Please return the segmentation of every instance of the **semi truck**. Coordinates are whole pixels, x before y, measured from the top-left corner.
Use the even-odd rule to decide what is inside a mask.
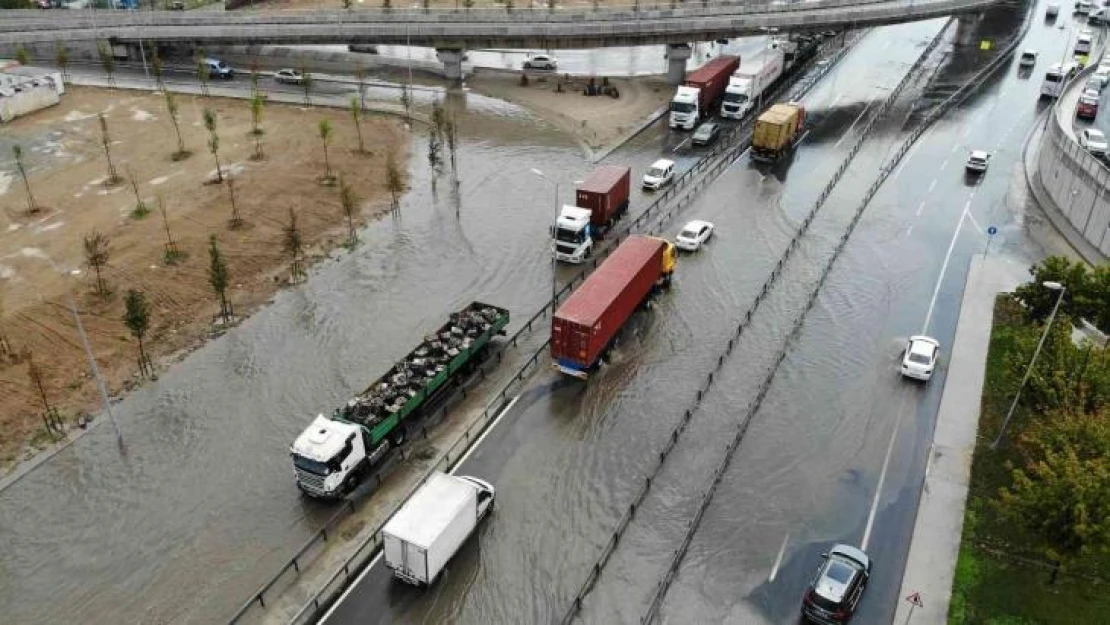
[[[730,79],[724,95],[721,107],[721,116],[725,118],[741,119],[760,101],[761,97],[784,73],[784,65],[785,53],[782,47],[773,43],[756,62],[737,70]]]
[[[479,522],[493,509],[495,490],[489,483],[474,477],[449,475],[441,472],[434,472],[388,521],[382,530],[384,558],[386,565],[397,578],[416,586],[429,586],[436,580],[447,564],[478,526]]]
[[[656,291],[670,286],[676,262],[676,252],[672,243],[660,238],[634,234],[624,241],[570,296],[559,308],[553,317],[550,343],[553,368],[568,375],[585,380],[597,367],[632,314]]]
[[[404,443],[409,425],[423,415],[450,386],[449,382],[460,380],[479,364],[491,339],[496,335],[503,334],[510,317],[509,310],[474,301],[463,309],[451,314],[448,321],[361,393],[352,398],[328,417],[320,413],[295,440],[290,449],[297,486],[307,495],[320,498],[339,498],[353,489],[363,477],[381,464],[391,450]]]
[[[614,166],[600,166],[576,188],[576,206],[563,206],[554,226],[553,254],[558,261],[580,264],[591,254],[594,241],[601,239],[608,230],[626,211],[629,205],[631,172],[630,167]]]
[[[751,145],[751,158],[758,161],[774,162],[790,151],[804,135],[806,113],[802,104],[796,102],[776,104],[760,115],[756,122]]]
[[[740,56],[721,55],[688,74],[682,86],[678,87],[670,106],[669,128],[693,129],[700,120],[710,115],[717,107],[717,103],[725,91],[730,77],[740,65]]]

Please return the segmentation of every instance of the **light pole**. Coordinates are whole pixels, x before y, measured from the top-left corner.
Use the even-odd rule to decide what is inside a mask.
[[[532,168],[531,172],[537,176],[553,184],[555,192],[554,199],[555,216],[556,220],[551,223],[557,223],[560,208],[559,201],[559,182],[547,176],[537,168]],[[557,296],[557,272],[556,274],[557,264],[554,246],[558,245],[553,237],[551,256],[552,272],[552,312],[554,312],[554,308]],[[557,226],[552,227],[557,229]]]
[[[74,318],[77,330],[80,338],[92,372],[102,398],[104,410],[108,415],[116,434],[118,444],[123,445],[122,433],[111,408],[105,385],[101,377],[97,363],[88,341],[73,295],[68,282],[68,274],[60,269],[51,257],[44,253],[38,257],[45,259],[51,266],[55,272],[63,276],[66,281],[65,287],[69,309]]]
[[[991,444],[991,449],[996,449],[999,445],[1019,400],[1023,389],[1032,373],[1036,361],[1050,330],[1066,290],[1065,286],[1058,282],[1046,281],[1041,283],[1046,288],[1060,292],[1049,317],[1044,330],[1022,380],[1005,417],[999,433]]]

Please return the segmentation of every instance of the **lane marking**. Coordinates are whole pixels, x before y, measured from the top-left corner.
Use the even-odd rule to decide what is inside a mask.
[[[919,205],[916,211],[915,217],[916,216],[920,217],[919,216],[921,215],[926,203],[927,202],[923,200]]]
[[[965,206],[958,221],[956,229],[951,240],[937,280],[922,329],[920,334],[926,335],[934,310],[941,286],[957,240],[970,207],[971,201],[969,200]]]
[[[898,416],[888,444],[878,483],[876,487],[860,547],[866,553],[874,523],[878,506],[887,474],[892,453],[903,418],[906,394],[902,394],[897,411]]]
[[[829,108],[835,107],[838,102],[842,99],[844,95],[843,92],[841,93],[836,95],[836,96],[832,102],[830,103]]]
[[[911,225],[907,230],[906,234],[906,238],[908,238],[912,235],[913,225]]]
[[[943,171],[947,166],[949,162],[949,161],[947,158],[942,164],[940,168],[940,171]]]
[[[911,148],[903,158],[902,161],[893,175],[893,180],[897,180],[900,175],[918,148],[923,142],[919,140],[920,141],[915,141]]]
[[[955,153],[960,146],[958,145],[960,144],[953,144],[951,151],[951,153]]]
[[[361,584],[364,579],[374,568],[384,555],[384,551],[378,553],[347,588],[323,616],[319,622],[325,624],[338,607],[344,603],[353,590]],[[516,395],[490,423],[480,437],[473,443],[465,454],[455,464],[448,473],[454,474],[456,469],[462,465],[496,427],[501,420],[520,399],[520,395]]]
[[[839,140],[834,144],[834,148],[837,148],[849,135],[852,129],[868,111],[871,104],[874,99],[876,94],[873,94],[868,100],[861,112],[848,128],[844,132]]]
[[[770,582],[774,581],[783,559],[786,547],[788,543],[790,535],[787,532],[782,542],[768,580]]]
[[[934,178],[930,184],[929,189],[928,187],[928,192],[932,192],[934,189],[937,183],[937,179]]]
[[[675,147],[672,151],[672,153],[676,153],[680,148],[692,139],[692,135],[691,137],[688,137],[681,142],[677,145]]]
[[[971,222],[976,229],[977,232],[982,233],[985,231],[981,226],[975,219],[972,212],[969,210],[967,213],[967,217]]]

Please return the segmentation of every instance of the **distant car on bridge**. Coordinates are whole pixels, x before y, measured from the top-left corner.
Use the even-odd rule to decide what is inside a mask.
[[[304,81],[304,76],[300,71],[289,68],[285,68],[274,73],[275,82],[293,84],[302,84]]]
[[[554,56],[543,54],[538,54],[530,57],[524,61],[523,66],[524,69],[536,69],[557,70],[557,60]]]

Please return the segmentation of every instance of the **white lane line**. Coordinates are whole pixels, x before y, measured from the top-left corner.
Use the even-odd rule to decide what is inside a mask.
[[[894,446],[904,414],[905,394],[903,394],[898,407],[896,422],[889,441],[879,479],[876,487],[860,547],[860,549],[866,552],[873,527],[878,505],[880,500]]]
[[[922,329],[921,334],[926,335],[945,274],[965,218],[969,211],[971,201],[969,200],[965,206],[958,221],[956,229],[951,240],[937,280]]]
[[[790,535],[787,532],[782,542],[768,580],[769,582],[773,582],[776,577],[784,556],[785,550],[789,540]]]
[[[838,147],[849,135],[853,128],[868,111],[871,104],[876,94],[872,94],[865,105],[862,111],[852,123],[844,132],[839,140],[834,144],[834,148]]]
[[[976,229],[977,232],[981,233],[985,232],[981,226],[975,219],[970,209],[967,213],[967,217],[971,222]]]
[[[913,225],[911,225],[907,230],[906,234],[906,238],[908,238],[912,235]]]
[[[453,474],[458,467],[462,465],[496,427],[500,421],[511,409],[520,398],[519,394],[510,401],[486,428],[482,435],[474,442],[460,460],[456,462],[449,472]],[[348,596],[363,580],[378,563],[385,552],[379,552],[347,588],[340,597],[318,622],[325,623],[339,606],[343,604]]]
[[[830,103],[829,108],[831,108],[835,107],[838,102],[843,98],[844,95],[845,94],[841,93],[836,95],[832,102]]]
[[[934,189],[937,183],[937,179],[933,179],[928,189],[928,192],[932,192]]]
[[[916,211],[915,216],[920,217],[925,206],[926,203],[923,199],[919,205]]]
[[[943,171],[947,166],[949,162],[949,161],[947,158],[942,164],[940,168],[940,171]]]
[[[675,147],[672,151],[672,153],[676,153],[679,149],[689,141],[690,141],[692,137],[688,137],[685,139],[677,145]]]
[[[958,145],[960,144],[953,144],[952,148],[951,149],[951,153],[955,153],[960,146]]]
[[[914,153],[923,142],[919,140],[914,142],[913,146],[911,148],[903,158],[901,163],[893,176],[893,180],[897,180],[909,161],[912,157]]]

